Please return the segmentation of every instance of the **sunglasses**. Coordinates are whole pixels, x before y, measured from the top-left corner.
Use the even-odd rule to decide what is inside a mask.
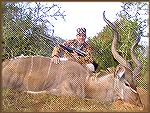
[[[79,28],[78,27],[77,32],[86,32],[86,29],[84,28]]]

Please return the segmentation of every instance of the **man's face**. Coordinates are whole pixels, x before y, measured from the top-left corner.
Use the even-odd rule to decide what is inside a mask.
[[[79,43],[81,43],[85,42],[86,36],[85,34],[81,33],[75,36],[77,36],[77,41],[78,39]]]

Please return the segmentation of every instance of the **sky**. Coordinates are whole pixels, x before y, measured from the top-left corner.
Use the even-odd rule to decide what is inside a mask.
[[[101,31],[106,24],[103,19],[103,11],[105,11],[106,16],[109,20],[113,22],[114,21],[117,19],[116,14],[117,13],[121,10],[121,2],[59,2],[60,7],[61,5],[62,10],[64,10],[66,15],[65,20],[66,21],[61,20],[61,19],[56,22],[58,23],[55,23],[55,32],[54,34],[59,36],[64,39],[71,39],[75,38],[76,34],[76,29],[79,27],[85,27],[87,30],[87,37],[92,37],[94,36]]]
[[[103,19],[103,11],[105,11],[106,18],[113,22],[119,18],[115,15],[118,13],[122,10],[121,6],[124,4],[120,2],[43,2],[43,6],[46,3],[48,6],[52,6],[52,4],[57,4],[60,8],[61,6],[60,12],[65,11],[64,14],[66,15],[65,17],[65,21],[60,17],[59,19],[55,20],[54,18],[48,17],[47,18],[49,21],[53,23],[54,27],[54,34],[52,35],[60,37],[66,40],[72,39],[76,38],[76,29],[79,27],[85,27],[87,31],[87,37],[91,37],[91,38],[101,32],[106,25],[106,24]],[[141,42],[144,41],[149,42],[149,39],[144,37],[142,39],[141,37]],[[53,10],[49,10],[53,12],[55,12],[59,9],[55,8]],[[35,5],[33,2],[32,6],[34,7]],[[49,14],[48,15],[51,13],[49,11]],[[148,27],[147,30],[148,32]]]

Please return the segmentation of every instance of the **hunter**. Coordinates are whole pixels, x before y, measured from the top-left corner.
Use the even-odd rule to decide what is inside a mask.
[[[68,51],[61,48],[60,45],[59,45],[55,47],[54,48],[54,49],[51,56],[52,58],[52,60],[51,61],[57,64],[60,62],[60,54],[63,49],[64,53],[64,58],[67,58],[69,60],[74,60],[82,65],[86,66],[90,71],[95,72],[95,68],[97,68],[92,64],[96,62],[93,61],[92,49],[89,45],[85,40],[86,40],[86,29],[84,28],[78,28],[77,31],[76,39],[65,41],[63,44],[68,47],[72,47],[80,50],[85,52],[86,54],[86,56],[82,56],[78,55],[74,50],[73,53],[68,52]]]

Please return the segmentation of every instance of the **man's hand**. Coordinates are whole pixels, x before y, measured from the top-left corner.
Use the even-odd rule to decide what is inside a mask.
[[[51,62],[55,62],[53,63],[58,64],[60,62],[60,58],[58,56],[54,56],[51,60]]]

